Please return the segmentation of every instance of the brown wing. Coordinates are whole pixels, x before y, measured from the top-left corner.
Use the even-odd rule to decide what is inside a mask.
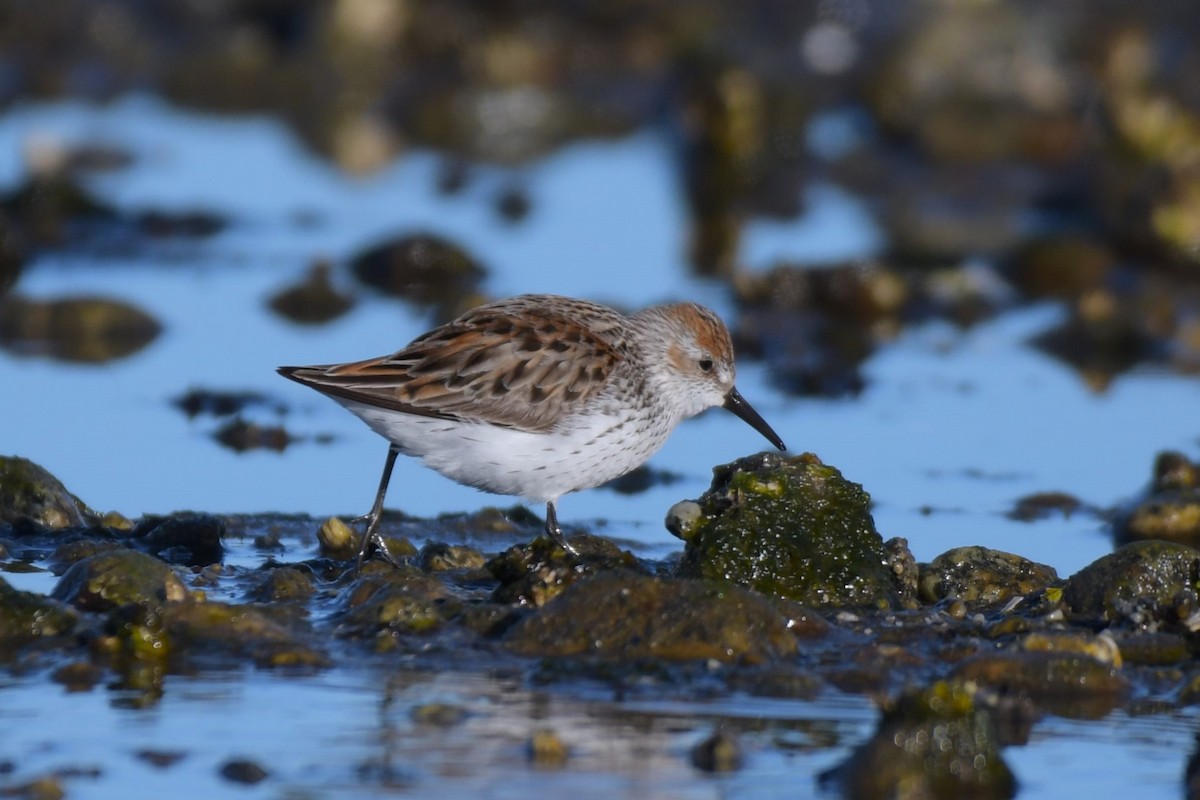
[[[405,348],[389,356],[338,365],[281,368],[279,373],[331,396],[408,413],[456,419],[469,418],[523,430],[543,431],[552,427],[567,412],[602,387],[621,356],[621,318],[616,311],[592,303],[542,296],[525,296],[478,308],[418,338]]]

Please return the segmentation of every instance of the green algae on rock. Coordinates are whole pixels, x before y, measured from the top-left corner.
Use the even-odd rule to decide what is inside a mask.
[[[838,785],[844,798],[882,798],[893,797],[1002,799],[1014,796],[1017,788],[1016,779],[1002,757],[999,736],[991,715],[977,705],[972,690],[962,683],[940,681],[927,688],[907,693],[886,709],[873,736],[841,764],[821,775],[821,783]]]
[[[393,634],[414,634],[429,633],[441,627],[445,618],[456,613],[458,607],[446,586],[441,582],[412,567],[389,568],[366,574],[357,581],[344,598],[347,609],[339,618],[337,629],[338,635],[365,638],[375,637],[376,648],[380,650],[391,649]]]
[[[888,607],[904,602],[889,565],[894,559],[876,530],[869,509],[870,497],[859,484],[845,480],[837,469],[825,465],[812,453],[792,458],[764,453],[715,468],[711,488],[698,500],[702,513],[685,526],[667,524],[687,544],[676,573],[682,577],[730,580],[771,596],[783,597],[818,606],[863,606]]]
[[[1069,578],[1063,590],[1063,599],[1073,614],[1085,617],[1098,617],[1108,622],[1122,622],[1151,627],[1166,622],[1179,622],[1194,613],[1200,603],[1197,598],[1200,575],[1200,551],[1182,544],[1162,541],[1132,542],[1090,564]]]
[[[172,667],[195,662],[205,662],[215,659],[249,659],[260,667],[288,667],[317,668],[329,666],[330,662],[325,654],[304,642],[298,634],[268,616],[263,610],[250,606],[219,602],[189,601],[166,605],[162,613],[167,635],[172,645]]]
[[[967,603],[989,604],[1002,602],[1015,595],[1024,595],[1046,587],[1059,579],[1054,569],[1013,554],[980,546],[969,546],[952,549],[938,556],[920,570],[919,595],[922,602],[933,603],[949,598],[959,599]]]
[[[158,559],[137,551],[122,548],[98,553],[76,562],[61,577],[52,592],[52,597],[86,611],[106,611],[129,603],[156,606],[185,599],[188,593],[181,580],[169,566]]]
[[[798,646],[785,618],[768,599],[738,586],[702,581],[650,577],[624,571],[610,571],[578,580],[537,612],[518,622],[505,637],[510,649],[527,656],[569,656],[590,655],[621,661],[649,658],[667,661],[715,660],[721,662],[762,663],[794,653]]]
[[[85,526],[95,519],[95,514],[77,497],[68,491],[59,479],[39,465],[27,459],[15,456],[0,456],[0,522],[12,522],[21,518],[27,518],[50,529]]]
[[[11,655],[16,649],[39,639],[70,633],[78,623],[78,615],[72,608],[38,593],[20,591],[10,586],[4,579],[0,577],[0,654]]]
[[[567,586],[584,577],[605,570],[619,569],[636,572],[646,572],[634,556],[603,537],[583,534],[572,537],[571,543],[580,555],[580,559],[567,554],[562,547],[545,536],[540,536],[526,544],[515,545],[487,562],[486,568],[500,583],[493,593],[492,600],[501,603],[516,603],[538,607],[542,606],[563,592]]]

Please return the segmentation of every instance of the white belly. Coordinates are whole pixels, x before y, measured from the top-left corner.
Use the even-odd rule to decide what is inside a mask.
[[[340,401],[378,433],[397,445],[403,453],[421,458],[425,464],[457,482],[494,493],[517,496],[531,502],[547,503],[568,492],[594,487],[626,473],[644,462],[663,445],[673,425],[663,418],[631,419],[599,414],[576,420],[569,429],[561,432],[532,433],[478,423],[468,423],[400,413],[348,401]]]

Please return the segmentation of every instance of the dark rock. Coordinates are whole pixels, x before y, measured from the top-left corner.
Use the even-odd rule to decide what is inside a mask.
[[[375,640],[378,649],[386,649],[392,645],[392,634],[419,634],[432,632],[442,626],[446,618],[454,614],[457,608],[446,585],[412,567],[390,568],[365,575],[358,580],[344,599],[346,609],[338,618],[337,634]]]
[[[990,713],[977,706],[971,691],[960,683],[939,682],[925,689],[908,692],[885,709],[874,735],[845,761],[820,777],[822,784],[838,786],[843,797],[860,798],[882,798],[895,796],[897,787],[904,787],[906,796],[928,798],[1012,798],[1017,790],[1016,779],[1003,759],[997,730]]]
[[[456,570],[474,571],[483,569],[487,560],[482,552],[472,547],[453,545],[437,542],[430,542],[421,549],[418,555],[418,562],[421,569],[427,572],[438,572]]]
[[[73,609],[37,593],[19,591],[11,587],[4,579],[0,577],[0,657],[9,657],[20,647],[43,638],[63,635],[71,632],[77,624],[78,616]]]
[[[1200,551],[1181,544],[1157,541],[1130,543],[1085,567],[1068,579],[1061,596],[1074,615],[1142,626],[1153,626],[1185,619],[1200,607],[1196,591],[1197,577],[1200,573]]]
[[[280,603],[303,602],[312,596],[316,591],[313,577],[310,572],[292,567],[277,567],[269,570],[257,584],[250,590],[249,595],[252,600],[265,603]]]
[[[869,511],[869,497],[860,485],[851,483],[811,454],[795,457],[761,454],[716,468],[711,488],[698,500],[703,513],[693,526],[676,534],[686,541],[685,552],[676,569],[679,576],[731,580],[771,596],[782,597],[813,605],[865,605],[885,607],[902,603],[890,565],[892,559],[875,527]]]
[[[27,518],[47,528],[54,529],[83,526],[90,523],[96,515],[75,496],[69,492],[59,480],[42,467],[27,459],[14,456],[0,456],[0,522],[12,522],[21,518]]]
[[[124,548],[97,554],[76,562],[60,578],[52,593],[52,597],[86,611],[107,611],[126,604],[157,606],[184,600],[188,593],[182,582],[172,569],[160,560],[140,552]]]
[[[588,534],[581,534],[571,537],[571,543],[580,555],[576,558],[546,536],[540,536],[528,544],[513,546],[486,563],[486,569],[500,582],[492,596],[493,601],[500,603],[516,603],[537,607],[542,606],[563,592],[569,585],[582,578],[605,570],[618,569],[642,572],[646,571],[633,555],[620,549],[608,539]]]
[[[1058,581],[1058,575],[1053,568],[1012,554],[977,546],[956,548],[940,555],[922,569],[920,577],[920,599],[927,603],[933,603],[949,598],[955,598],[968,603],[992,604],[1002,602],[1014,595],[1024,595],[1046,587]]]
[[[182,602],[169,604],[162,610],[165,629],[173,647],[172,664],[203,664],[215,661],[222,665],[228,660],[249,659],[259,667],[320,669],[330,664],[327,656],[304,641],[303,637],[269,617],[261,610],[254,607],[216,602]]]
[[[528,656],[597,656],[609,660],[628,661],[645,658],[678,661],[714,659],[721,662],[761,663],[794,653],[797,645],[785,619],[766,598],[737,586],[696,581],[651,577],[611,570],[574,583],[542,609],[518,622],[504,638],[510,649]]]
[[[220,562],[224,554],[222,540],[225,534],[225,523],[215,516],[202,514],[184,514],[164,518],[158,517],[148,517],[135,529],[134,534],[139,544],[149,552],[170,562],[196,567],[200,567]]]
[[[249,391],[224,391],[196,388],[192,388],[183,394],[173,399],[172,403],[192,419],[203,414],[218,417],[235,416],[251,406],[271,405],[269,399],[261,393]]]

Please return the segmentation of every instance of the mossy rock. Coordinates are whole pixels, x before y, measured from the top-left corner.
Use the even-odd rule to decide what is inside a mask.
[[[1128,622],[1138,626],[1179,620],[1196,610],[1200,567],[1200,551],[1182,544],[1160,541],[1130,543],[1086,566],[1070,578],[1063,590],[1063,599],[1073,613],[1080,616],[1099,617],[1108,622]]]
[[[1002,602],[1015,595],[1024,595],[1046,587],[1058,580],[1058,575],[1053,568],[1010,553],[979,546],[954,548],[938,556],[920,569],[919,592],[921,601],[932,603],[948,598],[955,598],[965,602],[986,604]]]
[[[305,642],[300,635],[271,618],[261,610],[252,606],[213,602],[191,601],[171,604],[162,610],[167,635],[173,649],[172,665],[182,662],[190,664],[217,661],[249,659],[261,667],[324,667],[330,664],[328,657]]]
[[[1017,788],[1016,779],[1002,757],[998,731],[988,711],[976,707],[972,693],[965,684],[954,682],[939,682],[927,688],[907,693],[885,711],[874,735],[841,764],[821,776],[822,783],[838,785],[844,797],[865,798],[897,797],[1002,799],[1014,796]]]
[[[870,498],[860,485],[846,480],[839,471],[810,454],[791,458],[765,453],[715,468],[711,488],[696,502],[700,512],[668,526],[687,543],[676,573],[683,577],[732,580],[764,594],[792,599],[815,606],[860,606],[889,607],[903,602],[888,564],[893,560],[874,524],[869,509]]]
[[[75,562],[60,578],[52,593],[52,597],[86,611],[107,611],[126,604],[136,604],[154,607],[187,598],[187,591],[181,580],[168,565],[153,557],[137,551],[123,548],[99,553]]]
[[[45,637],[52,637],[72,632],[78,620],[78,616],[72,608],[38,593],[20,591],[10,586],[4,579],[0,577],[0,653],[11,654],[16,648]]]
[[[68,491],[56,477],[39,465],[27,459],[14,456],[0,456],[0,522],[11,522],[25,517],[43,526],[53,529],[85,526],[95,519],[95,514],[77,497]]]
[[[359,579],[344,599],[347,609],[339,618],[337,631],[338,635],[368,638],[384,633],[428,633],[440,628],[445,618],[457,612],[458,608],[446,586],[435,578],[429,577],[414,567],[405,566],[400,568],[368,574]],[[377,644],[386,649],[383,641],[377,638]]]
[[[518,622],[506,635],[507,646],[520,654],[532,656],[596,656],[612,660],[660,659],[667,661],[715,660],[723,662],[762,663],[792,654],[798,648],[787,621],[768,598],[731,584],[645,576],[623,571],[611,571],[579,580],[536,613]]]

